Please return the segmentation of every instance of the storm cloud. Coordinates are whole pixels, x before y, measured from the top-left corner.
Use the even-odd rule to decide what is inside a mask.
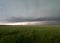
[[[6,19],[6,21],[11,22],[28,22],[31,21],[29,22],[34,21],[60,21],[60,17],[46,17],[34,18],[26,18],[16,17],[13,17]]]
[[[22,22],[22,21],[41,21],[41,20],[47,20],[48,19],[48,20],[52,19],[51,20],[53,19],[53,20],[58,20],[59,21],[60,19],[59,18],[60,18],[60,0],[0,0],[0,22]],[[54,17],[55,19],[54,19],[53,18],[51,19],[51,17]],[[45,18],[45,19],[42,18]],[[47,19],[46,18],[47,17]],[[55,17],[56,17],[56,18]],[[58,19],[57,19],[58,18]]]

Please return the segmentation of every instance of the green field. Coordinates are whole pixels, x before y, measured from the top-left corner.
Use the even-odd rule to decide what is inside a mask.
[[[56,26],[58,25],[54,26],[0,26],[0,43],[60,43],[60,26]]]

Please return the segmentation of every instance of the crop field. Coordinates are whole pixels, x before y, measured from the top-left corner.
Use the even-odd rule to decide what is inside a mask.
[[[0,43],[60,43],[60,26],[58,25],[54,25],[56,26],[0,26]]]

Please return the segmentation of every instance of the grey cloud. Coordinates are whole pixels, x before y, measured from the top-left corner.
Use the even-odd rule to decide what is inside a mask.
[[[4,21],[5,20],[5,21],[8,21],[8,22],[33,21],[34,20],[34,21],[36,20],[37,21],[38,20],[39,21],[39,20],[46,20],[46,19],[41,19],[41,17],[60,17],[60,0],[0,0],[0,6],[2,6],[2,8],[0,8],[0,19],[2,19],[2,20],[0,20],[0,21]],[[9,17],[11,17],[10,19]],[[2,18],[4,18],[2,19]],[[6,20],[5,19],[6,18]],[[57,19],[57,20],[59,20]],[[8,18],[8,19],[7,19]],[[28,18],[28,19],[27,18]],[[4,19],[4,20],[3,20]],[[60,19],[59,19],[60,20]]]
[[[34,22],[38,21],[36,25],[41,25],[42,22],[42,25],[60,25],[60,17],[48,17],[36,18],[27,18],[15,17],[11,17],[10,19],[6,19],[6,21],[13,23],[13,22],[17,23],[15,22]]]
[[[6,21],[11,22],[20,22],[31,21],[60,21],[60,17],[45,17],[33,18],[30,17],[28,18],[16,17],[12,17],[7,19],[6,20]]]

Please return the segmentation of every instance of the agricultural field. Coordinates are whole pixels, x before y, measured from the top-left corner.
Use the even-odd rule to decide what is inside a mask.
[[[48,26],[0,26],[0,43],[60,43],[60,26],[58,25],[53,26],[55,25],[50,25]]]

